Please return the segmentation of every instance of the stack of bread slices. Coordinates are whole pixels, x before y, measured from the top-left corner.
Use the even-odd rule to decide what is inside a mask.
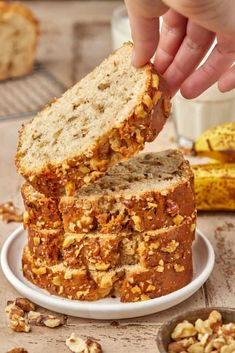
[[[192,244],[194,237],[196,219],[193,182],[193,175],[188,163],[179,151],[171,150],[155,153],[143,153],[133,157],[138,152],[143,149],[145,143],[153,140],[161,129],[169,113],[169,96],[163,81],[149,64],[140,69],[135,69],[131,64],[132,45],[128,43],[113,54],[91,73],[41,112],[29,123],[22,127],[16,159],[17,168],[27,181],[22,187],[22,195],[26,209],[24,223],[28,231],[28,243],[23,252],[23,273],[28,280],[54,294],[77,300],[95,300],[109,296],[119,296],[122,302],[135,302],[162,296],[185,286],[192,279]]]

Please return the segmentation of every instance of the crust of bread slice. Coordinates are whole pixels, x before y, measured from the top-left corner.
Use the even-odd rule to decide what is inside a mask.
[[[153,140],[158,134],[165,122],[169,114],[170,108],[170,97],[164,81],[160,78],[151,64],[147,64],[143,68],[135,70],[142,70],[146,77],[144,89],[141,94],[137,92],[135,105],[124,118],[124,115],[118,124],[113,121],[103,134],[102,131],[91,140],[89,146],[80,149],[78,154],[74,155],[67,153],[63,160],[60,159],[61,153],[57,159],[53,154],[53,159],[46,154],[42,154],[41,145],[37,140],[41,138],[43,132],[37,133],[35,126],[39,129],[42,121],[42,116],[49,116],[52,109],[57,109],[56,107],[62,107],[65,99],[71,94],[68,90],[63,97],[53,103],[36,116],[34,120],[21,128],[19,135],[19,142],[16,157],[16,164],[18,172],[37,190],[46,195],[54,197],[58,197],[63,194],[74,195],[74,191],[93,183],[104,175],[110,166],[120,161],[128,159],[135,154],[144,148],[144,144]],[[82,88],[84,80],[99,74],[100,67],[97,67],[89,76],[72,88],[73,93],[77,86]],[[128,60],[130,60],[132,44],[128,43],[118,50],[122,53],[128,50]],[[32,146],[36,146],[34,151],[37,155],[37,161],[42,160],[39,165],[35,167],[32,162],[34,157],[30,153]],[[112,62],[114,57],[118,57],[118,51],[115,51],[105,62],[107,63]],[[29,143],[25,143],[28,134],[32,135],[32,131],[34,131],[32,138]],[[79,140],[79,146],[82,146],[82,140]],[[116,86],[121,90],[117,81]],[[126,96],[127,100],[131,97]],[[61,131],[57,132],[61,135]]]

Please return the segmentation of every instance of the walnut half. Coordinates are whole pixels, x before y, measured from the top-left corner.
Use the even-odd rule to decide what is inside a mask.
[[[23,298],[16,298],[15,303],[17,306],[21,308],[24,312],[35,311],[36,307],[35,309],[35,304],[28,300],[29,299]]]
[[[34,311],[30,311],[28,314],[28,318],[29,324],[37,326],[45,326],[51,328],[55,328],[64,325],[66,322],[66,316],[58,315],[53,315],[43,314],[39,312]]]

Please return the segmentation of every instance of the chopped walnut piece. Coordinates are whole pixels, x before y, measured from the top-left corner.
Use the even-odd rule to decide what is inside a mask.
[[[55,328],[64,325],[66,322],[67,317],[66,316],[58,315],[53,315],[43,314],[39,312],[34,311],[30,311],[28,314],[28,320],[29,324],[37,326],[45,326],[51,328]]]
[[[21,308],[24,312],[35,311],[36,308],[34,303],[33,303],[27,299],[25,298],[16,298],[15,303],[17,306]]]
[[[5,311],[9,319],[9,326],[13,331],[18,332],[29,332],[30,330],[30,326],[28,325],[28,321],[26,317],[25,319],[25,313],[23,309],[18,306],[17,306],[15,301],[9,301],[6,306]]]
[[[88,352],[91,353],[102,353],[102,348],[100,344],[95,341],[91,340],[92,339],[87,339],[86,342],[86,344],[88,348]]]
[[[225,324],[221,326],[221,331],[222,335],[229,336],[233,337],[235,340],[235,322],[233,323]]]
[[[90,339],[84,340],[79,337],[74,333],[72,333],[70,337],[66,340],[66,344],[67,346],[72,352],[77,353],[102,353],[102,348],[100,344],[95,341]]]
[[[30,325],[29,327],[27,318],[22,317],[18,317],[14,316],[10,321],[9,327],[14,331],[17,332],[23,332],[27,333],[30,332]]]
[[[7,223],[14,222],[23,222],[23,212],[18,208],[14,206],[13,202],[10,201],[3,204],[0,204],[0,218],[3,222]]]
[[[189,322],[186,320],[182,321],[184,322],[178,324],[173,331],[171,336],[174,340],[189,337],[191,337],[197,334],[197,330],[195,329],[194,325]]]
[[[188,348],[187,351],[190,353],[204,353],[204,348],[201,342],[197,342],[195,343]]]
[[[179,245],[179,242],[177,242],[174,240],[173,240],[167,244],[166,245],[166,246],[161,248],[161,251],[165,252],[172,253],[176,250]]]
[[[134,223],[134,229],[137,231],[142,231],[142,222],[140,216],[136,215],[134,215],[131,217]]]
[[[184,218],[184,217],[179,214],[177,214],[177,215],[173,217],[173,220],[174,224],[178,226],[179,225],[183,222]]]
[[[176,272],[183,272],[185,270],[184,266],[178,264],[174,264],[174,268]]]
[[[65,187],[66,195],[69,196],[73,196],[75,192],[75,186],[74,182],[70,181],[66,183]]]
[[[110,87],[111,83],[109,82],[103,82],[105,83],[101,83],[98,85],[98,89],[100,90],[104,90]]]
[[[235,341],[232,342],[228,345],[223,346],[220,351],[222,353],[234,353],[235,351]]]
[[[212,330],[210,325],[210,321],[208,320],[202,321],[204,320],[198,319],[195,323],[195,327],[198,333],[205,334],[207,333],[212,334]]]
[[[8,304],[5,309],[5,312],[9,318],[10,319],[12,319],[14,317],[24,317],[24,311],[19,307],[14,303],[16,302],[8,302]]]
[[[222,317],[220,313],[218,311],[214,310],[210,313],[210,314],[208,318],[208,319],[210,323],[210,324],[214,324],[218,322],[221,323],[222,323]]]
[[[177,215],[179,212],[179,205],[178,207],[177,203],[170,199],[169,198],[166,202],[167,208],[166,207],[166,212],[173,217]]]
[[[29,352],[25,349],[21,347],[17,347],[13,348],[6,352],[9,353],[27,353]]]
[[[184,347],[182,343],[180,342],[173,342],[168,345],[168,350],[169,352],[180,353],[183,351],[184,351]]]

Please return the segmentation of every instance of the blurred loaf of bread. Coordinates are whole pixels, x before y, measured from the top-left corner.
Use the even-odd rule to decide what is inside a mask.
[[[20,3],[9,3],[4,1],[0,1],[0,76],[0,80],[26,75],[31,72],[35,59],[38,34],[38,21],[27,7]]]

